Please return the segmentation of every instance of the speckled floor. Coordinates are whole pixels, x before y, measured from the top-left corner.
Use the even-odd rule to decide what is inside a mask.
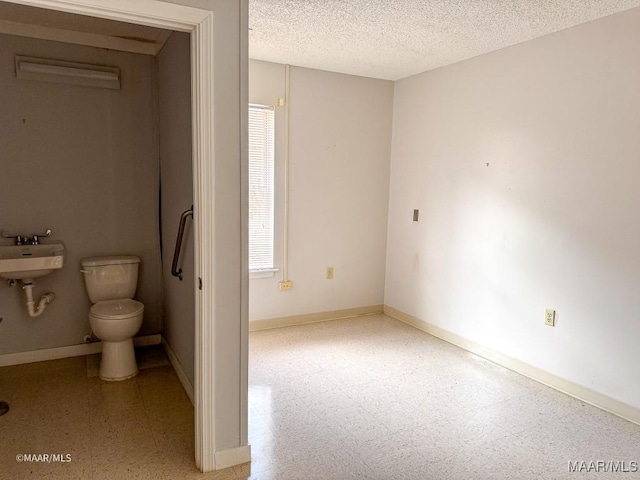
[[[95,357],[81,357],[0,368],[0,397],[10,404],[10,411],[0,418],[0,479],[68,479],[97,480],[188,479],[237,480],[242,473],[247,477],[248,466],[207,474],[199,473],[194,464],[194,443],[193,408],[172,368],[152,347],[137,361],[142,370],[134,379],[118,382],[105,382],[96,377]],[[16,456],[25,454],[61,455],[51,463],[17,461]]]
[[[379,315],[251,333],[250,340],[249,440],[252,445],[252,480],[370,479],[389,480],[521,479],[640,478],[640,473],[569,473],[569,462],[620,461],[619,468],[634,470],[634,463],[640,468],[640,427],[498,366],[383,315]]]
[[[249,435],[252,448],[251,480],[337,480],[358,479],[395,480],[640,478],[640,473],[569,473],[568,462],[612,461],[630,471],[640,460],[640,427],[557,392],[382,315],[378,315],[252,333],[250,337]],[[0,398],[11,404],[11,411],[0,418],[0,479],[186,479],[245,480],[249,474],[249,464],[209,474],[201,474],[194,466],[193,409],[172,368],[156,353],[152,361],[139,361],[144,368],[136,378],[112,384],[95,378],[95,359],[82,357],[0,368]],[[17,462],[18,454],[59,454],[70,463]]]

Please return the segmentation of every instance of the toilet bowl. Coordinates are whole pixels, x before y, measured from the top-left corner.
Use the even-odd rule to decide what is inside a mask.
[[[100,301],[92,306],[89,315],[90,326],[93,332],[102,342],[102,354],[100,368],[100,378],[110,381],[127,379],[136,375],[138,371],[133,345],[133,337],[139,330],[143,322],[144,304],[130,299]]]
[[[109,381],[125,380],[134,376],[138,373],[133,344],[133,337],[141,327],[144,314],[144,304],[133,299],[136,289],[139,258],[131,256],[121,256],[117,257],[95,257],[82,260],[82,271],[90,300],[93,304],[89,313],[89,322],[93,332],[102,342],[102,353],[100,365],[100,378]]]

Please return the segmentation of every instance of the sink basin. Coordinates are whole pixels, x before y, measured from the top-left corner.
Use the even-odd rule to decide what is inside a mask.
[[[34,245],[22,245],[0,246],[0,277],[18,280],[30,279],[46,275],[57,269],[61,269],[63,266],[65,248],[62,242]]]

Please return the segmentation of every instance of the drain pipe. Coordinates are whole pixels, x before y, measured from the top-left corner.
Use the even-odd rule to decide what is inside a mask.
[[[289,282],[289,203],[290,190],[289,183],[290,151],[290,93],[290,66],[288,63],[285,67],[285,116],[284,125],[285,129],[284,154],[284,209],[283,242],[283,282]]]
[[[36,308],[33,296],[33,289],[34,287],[32,281],[23,281],[23,289],[25,292],[27,303],[27,307],[30,317],[37,317],[41,315],[44,311],[47,305],[51,303],[55,299],[55,295],[53,292],[49,292],[43,295],[40,299]]]

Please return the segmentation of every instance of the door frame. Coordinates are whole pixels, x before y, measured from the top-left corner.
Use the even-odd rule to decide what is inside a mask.
[[[213,256],[215,251],[214,194],[214,87],[214,76],[213,11],[154,0],[2,0],[8,2],[76,14],[132,23],[190,33],[191,47],[192,106],[194,214],[194,286],[202,279],[201,287],[195,290],[195,362],[194,395],[195,429],[195,463],[202,472],[215,470],[215,370],[215,295]]]

